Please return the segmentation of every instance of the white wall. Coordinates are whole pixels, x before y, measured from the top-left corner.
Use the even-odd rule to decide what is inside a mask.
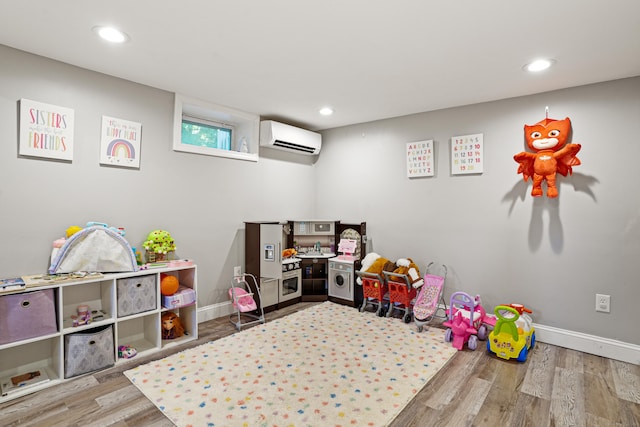
[[[52,241],[63,235],[67,227],[98,221],[125,228],[130,245],[139,247],[150,231],[160,228],[170,231],[178,246],[177,256],[195,259],[199,269],[199,305],[204,306],[228,301],[228,290],[235,265],[244,265],[244,220],[282,220],[292,217],[312,217],[314,197],[307,189],[313,181],[313,166],[309,157],[266,152],[257,163],[177,152],[172,151],[173,94],[46,59],[0,45],[0,201],[3,210],[0,231],[4,244],[0,245],[0,278],[43,273],[48,269]],[[75,112],[74,158],[73,163],[18,157],[18,101],[22,98],[72,108]],[[141,165],[139,170],[101,166],[99,152],[102,114],[142,123]]]
[[[388,258],[411,257],[422,267],[432,260],[449,266],[445,294],[460,290],[482,296],[485,306],[491,308],[500,303],[521,302],[532,308],[534,321],[545,325],[640,345],[637,309],[640,298],[640,192],[637,187],[640,152],[640,78],[627,79],[531,96],[414,115],[323,131],[323,150],[317,165],[317,216],[345,217],[365,220],[374,251]],[[549,117],[559,119],[570,116],[573,126],[573,142],[583,144],[579,156],[583,164],[575,167],[573,176],[559,179],[560,196],[556,200],[530,197],[531,184],[523,182],[512,156],[525,149],[523,125],[537,122],[545,117],[545,105],[550,107]],[[450,173],[450,137],[475,133],[484,133],[484,174],[453,177]],[[405,143],[433,138],[436,151],[436,177],[407,179],[405,171]],[[595,293],[611,294],[611,314],[595,313]]]

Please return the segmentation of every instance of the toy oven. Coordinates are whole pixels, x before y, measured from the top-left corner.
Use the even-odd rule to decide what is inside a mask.
[[[291,270],[282,273],[282,279],[280,280],[279,301],[281,302],[290,300],[301,296],[302,278],[302,270],[299,268]]]

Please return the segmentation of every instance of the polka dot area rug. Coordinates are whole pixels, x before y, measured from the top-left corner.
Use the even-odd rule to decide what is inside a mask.
[[[444,331],[435,327],[418,333],[414,324],[405,324],[400,319],[378,317],[374,314],[330,302],[325,302],[276,320],[126,371],[125,375],[177,426],[387,426],[415,395],[457,351],[444,340]]]

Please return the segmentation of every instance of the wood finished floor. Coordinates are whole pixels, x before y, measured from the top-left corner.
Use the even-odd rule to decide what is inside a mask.
[[[640,426],[640,366],[620,362],[538,342],[525,363],[498,360],[479,350],[458,352],[450,361],[418,394],[389,426],[395,427],[462,426],[618,426],[623,427]],[[137,364],[161,358],[178,351],[232,334],[236,330],[226,316],[199,324],[199,340],[193,342],[102,371],[93,375],[88,375],[0,405],[0,426],[110,426],[133,427],[174,425],[129,382],[122,372]],[[266,315],[268,321],[286,315],[316,303],[301,303]]]

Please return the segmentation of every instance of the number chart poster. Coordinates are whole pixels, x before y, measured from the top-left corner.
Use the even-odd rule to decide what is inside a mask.
[[[20,120],[19,155],[39,157],[73,161],[74,113],[73,109],[43,103],[26,99],[20,99]]]
[[[452,137],[451,144],[451,170],[453,175],[464,174],[479,174],[483,173],[483,134],[474,134],[470,135]]]
[[[100,161],[101,164],[134,168],[139,168],[140,162],[141,128],[141,124],[112,117],[102,116],[102,123],[101,152]]]
[[[407,165],[407,177],[410,178],[415,177],[434,176],[433,140],[428,140],[424,141],[406,143]]]

